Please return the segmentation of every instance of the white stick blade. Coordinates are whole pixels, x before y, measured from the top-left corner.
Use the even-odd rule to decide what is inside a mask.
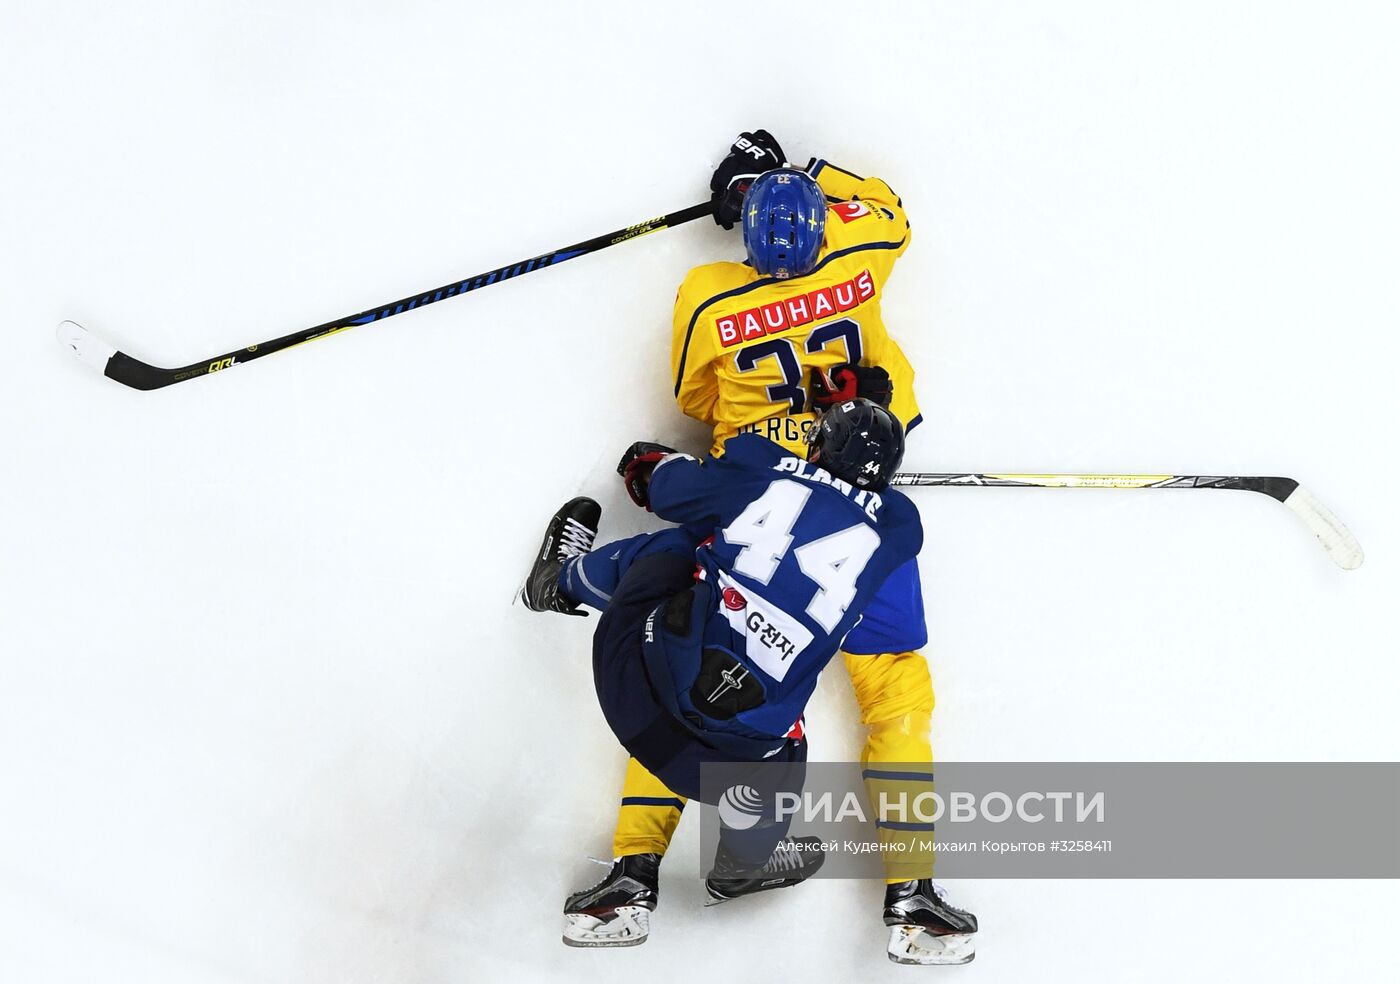
[[[57,332],[58,339],[75,353],[79,359],[95,368],[99,373],[103,373],[111,357],[116,354],[117,350],[73,321],[65,320],[58,325]]]
[[[1353,570],[1362,565],[1364,553],[1358,541],[1335,515],[1305,489],[1299,485],[1283,502],[1300,518],[1317,537],[1333,560],[1343,569]]]

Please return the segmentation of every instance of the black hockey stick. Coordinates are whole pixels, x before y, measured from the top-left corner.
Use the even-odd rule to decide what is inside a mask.
[[[112,379],[136,389],[151,390],[243,364],[287,348],[358,326],[379,321],[397,314],[513,278],[667,228],[713,214],[713,204],[708,201],[563,248],[382,305],[352,315],[174,369],[155,367],[119,351],[73,321],[63,321],[58,328],[58,337],[82,359]]]
[[[1358,541],[1335,515],[1292,478],[1272,477],[1095,474],[1035,474],[899,473],[890,482],[896,486],[947,486],[970,487],[1158,489],[1235,489],[1262,493],[1282,503],[1302,519],[1334,561],[1344,569],[1351,570],[1361,565],[1365,555]]]

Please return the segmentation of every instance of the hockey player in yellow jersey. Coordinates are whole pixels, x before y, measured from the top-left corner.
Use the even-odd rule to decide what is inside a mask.
[[[753,430],[800,454],[805,452],[805,433],[816,414],[808,387],[814,369],[829,374],[839,366],[876,366],[886,371],[893,385],[892,412],[909,428],[920,422],[913,389],[914,370],[883,324],[879,299],[896,260],[908,246],[910,231],[900,200],[882,179],[863,179],[821,160],[808,165],[820,191],[836,201],[822,204],[825,231],[814,270],[802,276],[764,275],[751,263],[719,262],[692,269],[678,290],[673,322],[672,371],[675,398],[683,413],[714,427],[712,452],[718,453],[729,436]],[[803,171],[774,175],[775,179],[801,180]],[[758,212],[751,204],[742,221],[758,222]]]
[[[863,178],[819,159],[792,169],[772,135],[762,130],[740,135],[711,179],[718,223],[728,229],[741,223],[748,261],[710,263],[691,270],[678,290],[673,319],[671,370],[675,399],[684,414],[713,427],[713,454],[734,434],[754,431],[805,457],[807,430],[825,405],[859,396],[886,404],[909,432],[920,423],[912,367],[883,324],[879,300],[895,263],[910,243],[910,227],[900,198],[879,178]],[[929,729],[934,700],[927,663],[919,651],[927,641],[917,564],[912,562],[892,574],[843,644],[843,656],[867,731],[861,763],[871,803],[924,791],[933,785]],[[627,768],[613,845],[614,865],[605,880],[566,901],[566,941],[574,945],[633,945],[646,940],[627,913],[656,907],[656,873],[685,803],[633,759]],[[961,964],[972,959],[976,917],[947,903],[932,879],[933,854],[916,846],[930,841],[932,826],[881,820],[876,824],[887,868],[884,924],[890,927],[889,957],[898,963]]]

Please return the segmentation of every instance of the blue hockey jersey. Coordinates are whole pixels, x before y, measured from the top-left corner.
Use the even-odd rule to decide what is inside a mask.
[[[697,549],[698,577],[708,589],[697,593],[696,647],[667,649],[663,676],[681,717],[706,731],[758,737],[782,736],[801,715],[819,675],[886,576],[919,553],[923,531],[915,506],[896,489],[876,493],[855,488],[765,438],[743,433],[726,442],[723,456],[700,460],[673,454],[658,465],[651,478],[650,502],[657,516],[708,536]],[[734,668],[720,676],[717,690],[757,682],[763,698],[756,704],[716,718],[712,704],[695,698],[701,648],[712,657],[717,650],[734,658]]]

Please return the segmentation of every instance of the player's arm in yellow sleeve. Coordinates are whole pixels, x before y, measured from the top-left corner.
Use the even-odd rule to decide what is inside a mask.
[[[696,310],[703,297],[698,299],[693,270],[678,290],[673,316],[673,333],[671,359],[671,377],[675,400],[684,414],[710,426],[714,426],[714,411],[718,395],[717,381],[714,373],[712,346],[697,321]]]
[[[867,353],[867,359],[871,364],[882,367],[889,374],[893,393],[890,409],[907,430],[922,419],[914,391],[915,372],[912,365],[897,343],[882,331],[877,337],[876,343]]]
[[[881,229],[881,237],[890,240],[903,240],[907,244],[910,228],[902,200],[884,180],[874,177],[864,178],[821,159],[813,159],[805,169],[815,178],[828,198],[836,202],[855,200],[881,207],[890,223]]]
[[[911,235],[910,225],[901,199],[884,180],[875,177],[864,178],[821,159],[813,159],[806,169],[817,181],[826,195],[833,203],[856,202],[863,204],[865,209],[853,215],[829,214],[829,221],[834,220],[841,225],[841,237],[850,244],[883,242],[891,244],[891,250],[879,250],[874,265],[877,278],[882,282],[887,278],[895,260],[907,249]]]

